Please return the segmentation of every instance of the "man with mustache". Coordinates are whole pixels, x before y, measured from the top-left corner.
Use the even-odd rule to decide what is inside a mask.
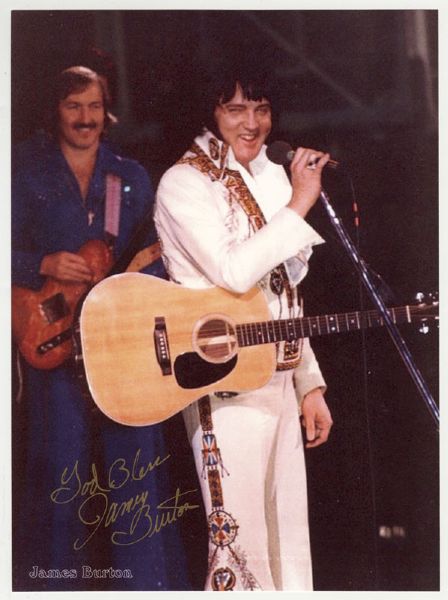
[[[93,402],[84,396],[72,364],[68,362],[48,371],[36,369],[22,362],[23,376],[22,401],[19,406],[23,460],[19,461],[16,476],[16,507],[14,521],[14,590],[128,589],[155,590],[189,589],[175,524],[155,537],[130,547],[113,545],[108,530],[102,540],[94,540],[79,550],[74,549],[76,540],[85,540],[90,529],[81,523],[76,502],[54,504],[51,499],[52,491],[68,485],[67,478],[76,463],[82,482],[91,479],[94,466],[111,503],[129,499],[142,492],[142,483],[127,484],[122,490],[107,479],[107,471],[116,460],[130,460],[140,449],[142,461],[153,461],[168,454],[161,427],[135,428],[119,426],[94,410]],[[89,240],[110,240],[105,233],[105,219],[108,176],[114,176],[116,193],[121,197],[113,254],[116,260],[126,247],[134,230],[151,208],[153,196],[150,180],[144,168],[136,162],[116,155],[102,139],[110,119],[108,93],[103,79],[86,67],[79,66],[66,69],[55,78],[49,113],[48,133],[34,138],[16,152],[12,189],[12,284],[34,290],[39,290],[48,277],[67,285],[80,282],[93,283],[94,275],[91,264],[77,252]],[[166,484],[166,470],[159,469],[144,484],[152,505],[156,505],[172,495],[172,488]],[[98,568],[130,569],[133,578],[106,580],[81,579],[83,565]],[[54,570],[76,572],[78,577],[41,579],[27,576],[36,565],[46,572]],[[163,266],[159,259],[145,271],[163,277]],[[120,524],[129,531],[131,515],[121,515]],[[152,229],[145,244],[153,244],[157,237]],[[165,558],[169,554],[177,567],[171,570]],[[89,517],[92,525],[98,517],[93,510]]]
[[[328,154],[306,148],[298,148],[291,165],[291,185],[283,168],[267,160],[265,142],[271,130],[273,89],[255,64],[220,70],[202,90],[202,129],[187,152],[162,178],[157,191],[155,219],[169,276],[178,283],[193,288],[219,286],[238,294],[244,293],[257,284],[265,294],[273,319],[297,317],[301,312],[301,299],[298,284],[306,274],[313,246],[324,241],[304,219],[320,193],[322,169],[329,159]],[[193,451],[208,519],[209,537],[209,569],[205,584],[205,590],[311,590],[312,584],[304,456],[299,417],[300,410],[306,433],[306,448],[318,447],[328,439],[333,420],[323,397],[325,383],[307,338],[277,343],[277,369],[268,383],[258,390],[236,394],[237,390],[208,395],[184,410],[184,417]]]

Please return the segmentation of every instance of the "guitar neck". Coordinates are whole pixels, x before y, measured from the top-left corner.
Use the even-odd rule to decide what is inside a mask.
[[[370,310],[326,315],[241,324],[236,326],[238,343],[241,347],[292,340],[309,337],[354,331],[370,328],[384,326],[384,318],[375,310]],[[394,323],[410,323],[417,315],[419,319],[425,318],[424,305],[406,306],[387,309]]]

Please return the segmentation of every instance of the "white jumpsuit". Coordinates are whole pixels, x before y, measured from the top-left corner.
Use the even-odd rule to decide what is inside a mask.
[[[205,590],[312,590],[312,577],[308,525],[306,477],[298,406],[306,393],[325,383],[309,343],[306,339],[288,349],[283,342],[277,346],[278,369],[268,384],[259,389],[232,397],[212,394],[184,409],[184,417],[199,476],[209,526],[209,566]],[[234,159],[233,151],[206,131],[194,141],[205,156],[206,161],[191,161],[196,156],[190,151],[162,177],[157,193],[155,219],[167,270],[174,281],[191,288],[219,286],[237,293],[243,293],[258,284],[265,294],[273,319],[299,316],[301,310],[296,294],[293,304],[286,291],[274,293],[270,284],[271,271],[286,260],[288,280],[293,291],[306,274],[313,245],[324,241],[300,216],[286,206],[291,196],[291,188],[284,169],[266,159],[265,147],[250,165],[251,174]],[[262,212],[266,225],[259,228],[238,201],[248,191]],[[242,185],[234,187],[226,185],[226,178],[237,171]],[[207,170],[206,163],[211,160],[214,167],[212,176]]]

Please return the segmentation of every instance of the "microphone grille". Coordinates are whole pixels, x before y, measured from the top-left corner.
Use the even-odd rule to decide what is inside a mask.
[[[270,160],[276,164],[283,165],[287,164],[291,161],[288,155],[292,150],[291,145],[286,142],[282,141],[275,141],[267,147],[266,154],[269,160]]]

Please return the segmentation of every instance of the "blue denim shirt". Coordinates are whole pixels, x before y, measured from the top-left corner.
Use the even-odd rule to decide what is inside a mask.
[[[39,290],[46,278],[39,274],[40,264],[45,255],[60,251],[77,252],[84,243],[92,239],[104,239],[104,226],[106,175],[111,173],[120,176],[122,195],[119,234],[115,243],[114,252],[116,260],[126,247],[136,227],[152,207],[154,194],[149,177],[145,169],[135,161],[123,158],[113,153],[104,142],[100,144],[94,171],[85,201],[83,201],[77,181],[57,144],[44,135],[38,134],[17,147],[14,154],[15,162],[12,180],[12,284]],[[165,277],[162,261],[160,259],[145,271],[158,276]],[[157,238],[155,229],[151,228],[144,246],[155,242]],[[88,211],[94,212],[93,222],[89,226]]]

